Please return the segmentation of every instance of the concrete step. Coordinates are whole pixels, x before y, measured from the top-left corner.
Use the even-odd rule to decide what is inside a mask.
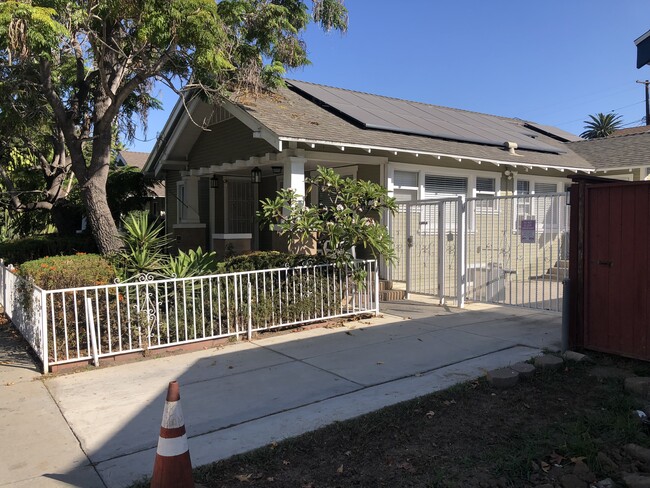
[[[405,299],[405,291],[401,290],[380,290],[379,297],[380,301],[396,301]]]
[[[379,290],[382,291],[388,290],[392,290],[393,286],[393,282],[392,281],[380,279],[379,284]]]

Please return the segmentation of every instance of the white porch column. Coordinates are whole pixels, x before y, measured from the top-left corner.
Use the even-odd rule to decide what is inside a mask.
[[[185,215],[182,223],[200,223],[200,220],[198,212],[199,206],[199,187],[198,189],[199,176],[184,175],[183,177],[184,189],[185,187],[184,194]]]
[[[304,205],[305,195],[305,168],[306,158],[296,157],[289,157],[287,161],[284,163],[283,180],[283,189],[293,189],[300,203]]]

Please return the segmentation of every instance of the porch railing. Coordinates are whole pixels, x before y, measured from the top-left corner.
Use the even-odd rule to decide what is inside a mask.
[[[98,286],[53,290],[41,290],[1,265],[2,295],[5,310],[42,361],[44,371],[49,371],[49,366],[87,360],[94,360],[117,355],[215,339],[245,336],[250,339],[253,333],[317,321],[368,313],[378,313],[378,275],[376,261],[363,261],[356,264],[362,270],[363,281],[359,283],[352,279],[351,268],[322,265],[240,272],[188,278],[158,279],[145,275],[133,281]]]

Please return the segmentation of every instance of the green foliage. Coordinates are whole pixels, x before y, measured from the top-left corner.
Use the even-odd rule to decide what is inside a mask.
[[[607,114],[599,113],[595,115],[589,115],[590,120],[584,121],[585,125],[585,131],[580,134],[581,137],[588,139],[602,138],[608,136],[621,127],[622,123],[621,115],[610,113]]]
[[[156,82],[163,83],[188,99],[196,95],[219,98],[232,92],[245,93],[279,86],[285,69],[309,64],[301,35],[312,19],[326,29],[344,30],[347,24],[347,12],[341,0],[313,0],[313,15],[303,0],[221,0],[83,0],[75,2],[32,0],[0,2],[0,80],[11,80],[10,90],[19,87],[8,98],[0,96],[0,115],[17,100],[23,101],[13,120],[24,120],[31,107],[47,107],[39,113],[48,132],[65,135],[64,141],[74,174],[82,185],[84,198],[95,238],[102,253],[114,253],[121,245],[114,223],[107,215],[106,172],[116,123],[127,139],[132,138],[137,118],[145,125],[148,111],[160,105],[150,94]]]
[[[79,253],[71,256],[58,256],[48,257],[23,263],[19,268],[20,275],[31,278],[36,286],[47,290],[108,284],[115,279],[115,272],[113,267],[106,259],[99,255]]]
[[[275,251],[259,251],[251,253],[232,257],[218,264],[218,273],[225,273],[247,271],[251,271],[267,269],[306,266],[318,264],[323,264],[328,261],[321,256],[282,253]]]
[[[279,190],[276,199],[266,199],[262,201],[262,209],[259,213],[260,220],[264,223],[270,224],[279,234],[296,241],[306,250],[311,247],[313,240],[317,241],[318,247],[329,260],[340,265],[353,265],[352,248],[362,246],[370,251],[376,259],[380,256],[389,261],[393,260],[395,255],[392,240],[386,227],[380,223],[383,211],[395,212],[396,206],[395,200],[388,196],[387,190],[381,186],[371,182],[341,177],[331,169],[319,167],[316,177],[307,179],[310,189],[317,187],[320,193],[321,201],[326,202],[317,206],[308,206],[298,199],[291,189]]]
[[[150,189],[152,184],[139,169],[131,167],[127,167],[114,170],[110,172],[107,181],[107,199],[110,210],[114,220],[118,221],[122,215],[126,215],[130,212],[143,209],[145,204],[150,196]]]
[[[80,252],[89,253],[93,253],[97,251],[95,243],[91,236],[85,235],[65,236],[61,236],[54,234],[49,234],[35,237],[29,237],[0,243],[0,258],[4,259],[5,263],[10,263],[15,265],[48,256],[65,255],[73,255]]]
[[[160,273],[165,269],[168,259],[164,252],[171,240],[164,235],[164,224],[156,221],[149,221],[148,212],[136,211],[130,213],[122,219],[124,249],[117,254],[115,261],[116,267],[121,278],[125,278],[142,273]]]
[[[166,269],[166,274],[179,278],[207,275],[216,273],[217,267],[217,257],[216,252],[204,252],[200,247],[195,250],[189,250],[187,254],[179,249],[178,255],[170,257]]]

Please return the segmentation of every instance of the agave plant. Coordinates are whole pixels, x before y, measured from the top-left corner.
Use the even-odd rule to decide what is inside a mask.
[[[117,269],[122,278],[127,278],[138,274],[147,273],[160,274],[165,268],[169,260],[164,251],[171,242],[170,238],[164,234],[164,224],[154,221],[149,221],[149,212],[141,211],[135,211],[122,218],[124,248],[117,254]]]
[[[186,253],[179,249],[178,255],[170,258],[165,269],[166,273],[179,278],[206,275],[216,272],[217,266],[217,256],[216,252],[205,252],[199,247],[195,250],[190,250]]]

